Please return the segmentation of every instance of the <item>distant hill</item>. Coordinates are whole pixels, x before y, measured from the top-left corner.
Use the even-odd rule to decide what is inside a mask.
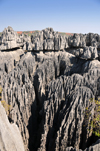
[[[38,30],[34,31],[17,31],[17,32],[19,35],[23,33],[24,34],[31,36],[33,34],[35,34],[39,32]]]
[[[17,31],[17,32],[19,35],[23,33],[24,34],[31,36],[33,34],[35,34],[39,32],[39,30],[34,30],[36,31]],[[73,33],[71,33],[59,32],[59,34],[69,36],[73,35]],[[3,32],[0,32],[0,36],[2,33]]]
[[[59,34],[69,36],[73,35],[73,33],[69,33],[59,32]]]
[[[23,33],[24,34],[26,34],[30,36],[33,34],[35,34],[39,32],[39,30],[35,30],[37,31],[17,31],[17,32],[19,35]],[[73,33],[69,33],[59,32],[59,34],[63,35],[67,35],[68,36],[73,35]]]

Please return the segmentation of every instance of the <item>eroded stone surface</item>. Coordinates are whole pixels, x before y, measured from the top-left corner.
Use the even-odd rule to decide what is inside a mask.
[[[0,82],[2,86],[2,99],[6,101],[7,104],[11,105],[12,109],[10,111],[8,118],[11,123],[15,123],[18,127],[22,137],[24,144],[25,150],[29,149],[31,151],[52,151],[50,150],[59,151],[84,150],[95,151],[95,150],[99,151],[99,147],[100,143],[98,138],[91,142],[92,135],[92,131],[88,131],[89,127],[89,121],[88,121],[84,128],[85,116],[84,112],[86,107],[90,108],[91,117],[90,115],[89,120],[93,120],[95,104],[89,101],[90,97],[95,99],[100,96],[100,64],[98,54],[98,45],[92,45],[91,39],[92,35],[90,33],[89,35],[75,34],[71,38],[61,37],[58,32],[54,32],[52,28],[48,28],[43,30],[35,36],[31,37],[31,42],[29,38],[28,40],[22,37],[21,42],[24,43],[24,48],[16,51],[0,52],[0,75],[1,77]],[[93,35],[94,39],[99,43],[99,35]],[[67,47],[67,50],[61,51],[56,52],[55,50],[62,49]],[[28,50],[33,50],[33,52],[24,52],[27,46]],[[34,50],[44,50],[39,53],[34,52]],[[50,52],[49,50],[53,50]],[[93,145],[91,144],[96,143]]]
[[[11,124],[9,122],[6,114],[5,109],[2,105],[0,101],[0,150],[3,151],[12,151],[10,150],[17,151],[25,151],[24,146],[21,135],[18,128],[15,123]]]

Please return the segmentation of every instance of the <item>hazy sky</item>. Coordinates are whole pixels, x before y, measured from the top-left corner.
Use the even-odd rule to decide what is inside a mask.
[[[52,27],[55,31],[67,32],[74,33],[86,33],[91,32],[100,34],[100,0],[0,0],[0,31],[3,31],[4,28],[8,26],[12,26],[12,28],[16,31],[38,30],[40,30],[44,29],[48,27]]]

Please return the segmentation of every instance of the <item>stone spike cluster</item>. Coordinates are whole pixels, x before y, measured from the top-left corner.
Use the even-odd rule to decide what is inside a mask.
[[[90,121],[92,121],[95,116],[95,105],[94,98],[99,100],[100,96],[100,57],[99,53],[100,43],[100,38],[98,34],[90,34],[85,35],[81,34],[75,34],[69,37],[64,36],[60,36],[58,32],[54,32],[52,28],[48,28],[41,31],[36,35],[33,35],[30,37],[23,35],[18,36],[11,27],[7,27],[2,34],[0,40],[0,48],[7,43],[15,41],[16,45],[15,46],[19,45],[18,39],[20,39],[21,49],[11,50],[15,48],[10,45],[10,49],[6,48],[5,51],[0,50],[0,83],[2,87],[2,98],[11,108],[8,115],[5,114],[4,109],[0,104],[0,150],[8,151],[15,150],[19,151],[21,150],[38,151],[100,151],[100,137],[95,136],[90,125]],[[16,132],[18,132],[14,138],[10,134],[3,137],[5,133],[3,129],[5,123],[5,128],[6,132],[13,134]],[[87,107],[89,110],[89,117],[87,121],[85,118],[85,111]],[[14,144],[14,149],[8,149],[6,145]],[[92,97],[93,102],[89,101]],[[31,51],[25,52],[26,49]],[[64,51],[60,51],[58,50],[64,49]],[[40,50],[40,53],[36,53]],[[4,119],[2,118],[4,113]],[[6,131],[8,126],[8,132]],[[22,137],[21,141],[20,133]],[[48,51],[51,49],[53,51]],[[7,119],[8,116],[9,122]],[[57,49],[58,51],[54,51]]]
[[[20,39],[17,33],[18,32],[16,32],[11,28],[13,27],[8,26],[8,27],[3,30],[5,31],[3,31],[1,36],[0,39],[0,50],[6,50],[20,47],[22,44],[21,37]]]
[[[100,35],[91,33],[83,35],[84,34],[74,34],[74,35],[69,37],[60,35],[57,31],[56,33],[52,28],[47,28],[41,31],[35,35],[31,35],[31,37],[28,36],[23,34],[19,36],[18,35],[12,28],[13,27],[8,26],[8,27],[4,29],[0,38],[0,50],[4,50],[11,49],[22,46],[24,50],[28,50],[32,51],[33,50],[37,51],[42,50],[59,50],[69,48],[74,48],[72,47],[79,48],[83,48],[87,46],[90,46],[95,47],[99,49],[100,47]]]

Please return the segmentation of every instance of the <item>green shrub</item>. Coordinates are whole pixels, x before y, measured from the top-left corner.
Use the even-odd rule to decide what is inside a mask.
[[[94,98],[92,98],[89,100],[92,104],[94,101],[95,104],[94,115],[93,119],[89,122],[89,126],[92,128],[87,130],[89,131],[92,131],[93,134],[96,134],[94,135],[100,137],[100,101],[98,100],[94,100]],[[89,120],[89,118],[91,114],[90,110],[87,106],[85,109],[85,124],[87,120],[88,122]],[[86,124],[83,125],[86,126]]]

